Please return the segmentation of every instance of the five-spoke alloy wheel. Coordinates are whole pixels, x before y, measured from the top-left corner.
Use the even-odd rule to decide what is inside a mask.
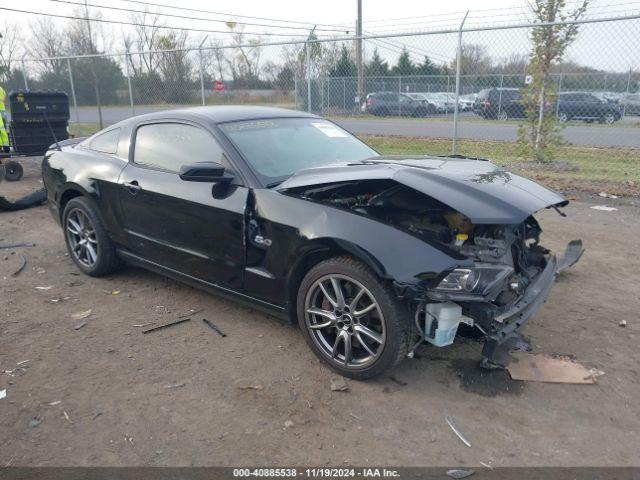
[[[90,269],[96,262],[98,258],[98,245],[95,230],[87,214],[78,208],[71,209],[66,218],[65,230],[69,244],[71,253],[76,261]]]
[[[91,276],[104,276],[117,270],[122,266],[122,262],[116,255],[115,249],[97,212],[97,208],[92,200],[86,197],[77,197],[72,199],[66,204],[62,217],[62,224],[69,255],[80,270]]]
[[[356,280],[345,275],[332,274],[319,278],[307,292],[305,303],[306,323],[314,341],[330,361],[337,362],[347,367],[368,365],[374,362],[384,347],[385,339],[385,320],[379,305],[369,290]]]

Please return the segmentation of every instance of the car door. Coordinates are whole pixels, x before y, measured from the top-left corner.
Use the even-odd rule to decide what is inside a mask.
[[[129,237],[128,244],[133,253],[147,260],[201,280],[234,288],[241,287],[244,264],[244,216],[249,190],[236,181],[229,185],[185,181],[181,179],[178,172],[183,165],[206,161],[219,162],[232,171],[223,149],[211,132],[196,124],[168,120],[158,122],[139,124],[132,133],[129,163],[120,176],[119,198],[124,228]]]

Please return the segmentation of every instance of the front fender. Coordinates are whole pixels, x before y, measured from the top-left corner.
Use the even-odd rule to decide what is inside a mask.
[[[322,248],[346,252],[355,256],[373,268],[380,277],[402,284],[428,286],[441,276],[443,272],[456,268],[472,265],[472,261],[452,251],[447,252],[418,238],[382,222],[341,209],[268,190],[255,190],[255,213],[263,228],[265,236],[271,240],[271,245],[264,259],[264,267],[283,283],[296,264],[309,253]]]

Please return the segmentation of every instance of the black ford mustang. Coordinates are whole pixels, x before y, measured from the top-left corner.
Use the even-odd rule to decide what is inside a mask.
[[[419,342],[426,341],[441,347],[452,343],[460,324],[476,328],[486,338],[483,355],[492,360],[497,347],[513,336],[545,301],[559,270],[576,262],[583,251],[579,241],[571,242],[562,261],[538,243],[541,228],[532,215],[542,208],[561,208],[569,202],[534,182],[502,170],[484,159],[382,156],[336,125],[314,115],[275,108],[228,106],[167,111],[132,118],[107,128],[86,139],[66,141],[48,152],[43,163],[43,176],[53,217],[62,225],[70,255],[81,271],[95,277],[109,274],[129,262],[244,301],[298,323],[313,351],[339,373],[356,378],[368,378],[395,366]]]

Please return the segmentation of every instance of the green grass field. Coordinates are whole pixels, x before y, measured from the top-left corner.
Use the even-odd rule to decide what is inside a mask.
[[[555,160],[546,166],[536,162],[519,159],[517,154],[518,146],[516,142],[510,142],[475,140],[461,140],[458,144],[458,153],[464,155],[485,158],[558,189],[572,189],[593,192],[605,191],[617,195],[640,196],[640,148],[568,146],[557,147]],[[381,153],[415,155],[421,154],[438,155],[446,155],[451,153],[451,140],[407,137],[358,135],[360,138]]]
[[[530,161],[525,161],[517,157],[517,142],[511,142],[476,140],[461,140],[458,145],[458,154],[484,158],[560,190],[572,190],[593,193],[604,191],[611,194],[627,196],[640,196],[640,148],[566,146],[557,147],[555,159],[551,164],[545,165]],[[429,138],[359,135],[361,139],[383,154],[429,155],[446,155],[451,153],[451,140],[444,138]],[[98,131],[98,125],[91,123],[70,124],[70,133],[74,136],[88,136]]]

